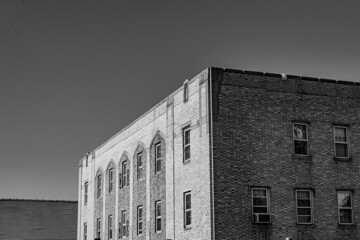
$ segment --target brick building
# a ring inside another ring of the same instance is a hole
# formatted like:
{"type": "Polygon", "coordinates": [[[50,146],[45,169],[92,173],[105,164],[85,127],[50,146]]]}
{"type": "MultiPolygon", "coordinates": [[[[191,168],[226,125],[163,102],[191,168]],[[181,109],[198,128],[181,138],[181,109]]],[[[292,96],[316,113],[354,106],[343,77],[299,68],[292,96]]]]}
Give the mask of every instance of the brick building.
{"type": "Polygon", "coordinates": [[[288,75],[216,68],[210,68],[203,71],[129,125],[86,156],[80,161],[79,184],[78,239],[221,239],[311,239],[360,239],[359,223],[360,177],[360,124],[360,83],[288,75]]]}
{"type": "Polygon", "coordinates": [[[0,239],[13,240],[76,240],[76,234],[77,211],[78,206],[76,201],[35,200],[12,199],[0,199],[0,239]]]}

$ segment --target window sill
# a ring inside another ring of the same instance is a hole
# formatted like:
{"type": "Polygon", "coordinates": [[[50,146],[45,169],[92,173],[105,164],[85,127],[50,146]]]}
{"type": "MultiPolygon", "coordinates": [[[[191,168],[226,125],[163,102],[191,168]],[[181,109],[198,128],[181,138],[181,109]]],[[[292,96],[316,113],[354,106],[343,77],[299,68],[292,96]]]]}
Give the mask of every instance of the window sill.
{"type": "Polygon", "coordinates": [[[357,228],[357,225],[356,227],[355,223],[348,224],[344,224],[338,223],[338,228],[357,228]]]}
{"type": "Polygon", "coordinates": [[[292,159],[296,160],[300,160],[304,161],[303,160],[307,161],[311,161],[313,157],[311,156],[313,155],[299,155],[293,154],[292,157],[292,159]]]}
{"type": "Polygon", "coordinates": [[[344,161],[345,162],[352,161],[352,157],[334,157],[334,160],[337,161],[344,161]]]}
{"type": "Polygon", "coordinates": [[[189,159],[185,161],[183,161],[183,165],[184,165],[188,164],[192,161],[189,159]]]}
{"type": "Polygon", "coordinates": [[[191,230],[192,227],[190,226],[186,226],[185,225],[184,230],[191,230]]]}

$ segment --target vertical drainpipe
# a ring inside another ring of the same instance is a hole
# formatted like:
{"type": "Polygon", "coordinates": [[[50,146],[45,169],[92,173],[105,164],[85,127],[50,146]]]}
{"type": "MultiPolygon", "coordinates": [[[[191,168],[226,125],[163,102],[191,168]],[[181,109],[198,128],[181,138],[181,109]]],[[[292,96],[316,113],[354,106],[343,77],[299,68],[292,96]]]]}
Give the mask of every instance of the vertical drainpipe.
{"type": "Polygon", "coordinates": [[[209,95],[209,136],[210,152],[209,150],[210,155],[211,173],[210,179],[211,185],[211,213],[211,239],[215,239],[215,224],[214,203],[214,175],[213,154],[213,122],[212,101],[213,98],[212,93],[212,69],[210,66],[208,75],[209,77],[208,81],[209,85],[208,84],[209,91],[208,89],[209,95]]]}

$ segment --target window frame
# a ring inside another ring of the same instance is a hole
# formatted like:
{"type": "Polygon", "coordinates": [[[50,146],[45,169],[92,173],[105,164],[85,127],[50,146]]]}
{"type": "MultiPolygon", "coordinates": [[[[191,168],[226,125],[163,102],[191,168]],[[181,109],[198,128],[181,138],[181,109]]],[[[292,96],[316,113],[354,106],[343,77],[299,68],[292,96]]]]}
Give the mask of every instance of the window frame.
{"type": "Polygon", "coordinates": [[[114,169],[112,168],[110,168],[108,174],[108,192],[109,194],[113,192],[114,186],[113,188],[114,180],[114,169]]]}
{"type": "Polygon", "coordinates": [[[162,223],[161,206],[161,200],[159,200],[155,202],[155,233],[160,233],[162,229],[162,223]],[[158,215],[158,207],[160,207],[160,215],[158,215]],[[160,225],[158,225],[158,220],[160,220],[160,225]],[[158,231],[158,226],[160,226],[160,228],[158,231]]]}
{"type": "Polygon", "coordinates": [[[187,229],[191,228],[192,222],[192,210],[191,195],[191,191],[188,191],[183,193],[183,219],[184,223],[183,225],[185,229],[187,229]],[[186,197],[189,196],[190,196],[190,206],[191,207],[187,208],[187,204],[186,197]],[[187,216],[188,211],[190,214],[190,222],[191,223],[187,224],[187,216]]]}
{"type": "Polygon", "coordinates": [[[84,186],[84,205],[87,205],[88,199],[88,181],[85,181],[84,186]]]}
{"type": "Polygon", "coordinates": [[[130,173],[129,171],[128,160],[124,160],[122,163],[122,188],[126,188],[124,187],[129,186],[129,173],[130,173]]]}
{"type": "Polygon", "coordinates": [[[189,98],[189,85],[187,80],[184,84],[183,89],[183,101],[184,103],[188,102],[189,98]]]}
{"type": "Polygon", "coordinates": [[[314,220],[313,211],[314,213],[313,206],[313,191],[309,189],[297,189],[295,190],[296,210],[296,216],[297,224],[302,225],[312,225],[314,220]],[[298,206],[298,192],[309,192],[309,194],[310,206],[308,207],[298,206]],[[304,208],[309,209],[310,207],[310,214],[311,212],[310,218],[311,216],[311,220],[309,223],[303,222],[299,222],[299,216],[307,216],[309,215],[299,215],[298,212],[298,211],[299,207],[300,209],[304,208]]]}
{"type": "Polygon", "coordinates": [[[309,146],[310,146],[309,141],[309,137],[308,130],[309,124],[305,122],[293,122],[292,127],[293,145],[293,151],[294,155],[299,156],[308,156],[310,155],[309,146]],[[306,140],[299,139],[295,139],[294,128],[295,130],[295,125],[301,125],[305,126],[306,130],[306,140]],[[296,151],[296,146],[295,141],[299,141],[306,142],[306,147],[307,153],[306,155],[302,154],[297,154],[296,151]]]}
{"type": "Polygon", "coordinates": [[[137,236],[141,236],[143,233],[143,206],[141,205],[137,207],[137,236]],[[141,229],[140,227],[141,225],[141,229]]]}
{"type": "Polygon", "coordinates": [[[251,190],[251,201],[252,207],[251,209],[252,215],[257,214],[271,214],[270,211],[270,189],[267,187],[252,187],[251,190]],[[266,192],[266,213],[254,212],[254,207],[256,206],[263,207],[265,206],[259,205],[254,205],[254,190],[265,190],[266,192]]]}
{"type": "Polygon", "coordinates": [[[113,224],[113,219],[112,215],[108,215],[108,240],[112,240],[113,238],[113,229],[112,224],[113,226],[112,222],[113,224]]]}
{"type": "Polygon", "coordinates": [[[334,125],[333,127],[333,131],[334,149],[334,154],[335,158],[340,159],[349,159],[350,148],[349,133],[349,128],[348,126],[340,125],[334,125]],[[341,128],[345,129],[346,138],[346,142],[337,142],[336,140],[335,129],[337,128],[341,128]],[[344,157],[337,156],[336,145],[339,144],[346,144],[347,148],[346,155],[348,156],[344,157]]]}
{"type": "Polygon", "coordinates": [[[126,238],[127,236],[127,231],[126,216],[126,210],[123,210],[121,213],[121,238],[126,238]]]}
{"type": "Polygon", "coordinates": [[[144,179],[144,166],[143,157],[143,153],[142,151],[138,153],[137,154],[137,180],[140,181],[144,179]],[[139,164],[141,161],[141,165],[139,164]],[[140,173],[141,171],[141,175],[140,177],[140,173]]]}
{"type": "Polygon", "coordinates": [[[100,199],[102,194],[102,174],[99,174],[97,177],[97,199],[100,199]]]}
{"type": "Polygon", "coordinates": [[[87,222],[84,222],[84,226],[83,239],[86,240],[87,240],[87,222]]]}
{"type": "Polygon", "coordinates": [[[191,161],[191,132],[190,125],[188,125],[182,128],[183,146],[183,163],[187,163],[191,161]],[[186,150],[187,146],[189,149],[189,156],[190,157],[186,158],[186,150]],[[187,131],[189,135],[188,138],[189,139],[188,143],[184,143],[186,142],[186,135],[187,131]]]}
{"type": "Polygon", "coordinates": [[[100,238],[101,234],[101,220],[102,219],[98,218],[97,219],[96,225],[97,223],[96,228],[96,234],[97,238],[100,238]]]}
{"type": "Polygon", "coordinates": [[[354,225],[354,212],[353,208],[354,204],[353,203],[353,192],[350,190],[337,190],[337,199],[338,217],[338,221],[339,225],[354,225]],[[339,204],[339,193],[349,193],[350,195],[350,202],[351,206],[349,207],[340,207],[339,204]],[[343,210],[341,209],[350,210],[351,212],[351,223],[347,223],[341,222],[341,217],[340,210],[343,210]]]}
{"type": "Polygon", "coordinates": [[[156,174],[160,172],[161,172],[161,171],[162,165],[161,167],[162,159],[162,149],[161,151],[162,144],[163,143],[159,142],[155,144],[155,174],[156,174]],[[158,163],[158,162],[160,162],[160,168],[158,163]],[[158,150],[159,148],[159,152],[158,150]]]}

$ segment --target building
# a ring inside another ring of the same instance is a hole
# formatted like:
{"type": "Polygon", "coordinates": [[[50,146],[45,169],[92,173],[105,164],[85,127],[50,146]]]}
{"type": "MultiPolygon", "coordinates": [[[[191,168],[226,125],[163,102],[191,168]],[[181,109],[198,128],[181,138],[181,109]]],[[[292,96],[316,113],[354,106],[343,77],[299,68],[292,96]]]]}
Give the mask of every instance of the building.
{"type": "Polygon", "coordinates": [[[216,240],[239,239],[253,240],[284,239],[360,239],[360,228],[357,224],[360,220],[360,147],[360,83],[278,74],[215,68],[210,68],[201,72],[121,131],[80,160],[79,177],[79,200],[78,239],[189,239],[216,240]]]}
{"type": "Polygon", "coordinates": [[[6,199],[0,199],[0,239],[13,240],[76,240],[77,212],[77,201],[65,201],[43,200],[6,199]]]}

